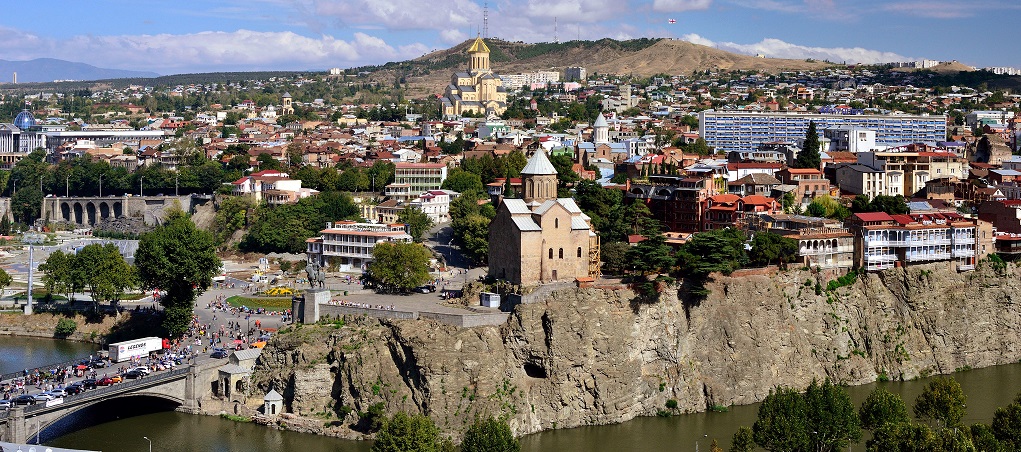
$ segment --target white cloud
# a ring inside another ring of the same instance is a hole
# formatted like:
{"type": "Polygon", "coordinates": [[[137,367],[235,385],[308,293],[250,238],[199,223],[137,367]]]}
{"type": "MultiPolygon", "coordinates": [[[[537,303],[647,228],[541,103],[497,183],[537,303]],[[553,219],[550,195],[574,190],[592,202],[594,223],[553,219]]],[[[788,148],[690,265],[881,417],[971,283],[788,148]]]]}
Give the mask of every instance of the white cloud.
{"type": "Polygon", "coordinates": [[[444,43],[451,44],[456,44],[464,41],[468,39],[468,35],[460,30],[454,29],[449,29],[440,31],[440,38],[444,43]]]}
{"type": "Polygon", "coordinates": [[[694,43],[718,48],[724,50],[750,55],[761,54],[771,58],[802,59],[810,58],[835,62],[860,63],[866,64],[899,61],[909,61],[914,59],[891,52],[887,52],[856,47],[849,48],[839,47],[828,48],[824,47],[812,47],[799,45],[772,38],[767,38],[757,43],[749,44],[741,44],[730,42],[715,42],[696,34],[688,34],[681,37],[681,39],[694,43]]]}
{"type": "Polygon", "coordinates": [[[500,12],[503,17],[519,14],[544,22],[553,22],[554,18],[565,21],[588,23],[614,18],[619,18],[621,13],[627,13],[627,2],[620,0],[529,0],[523,3],[511,3],[507,8],[501,8],[500,12]]]}
{"type": "Polygon", "coordinates": [[[396,48],[380,38],[357,31],[348,41],[330,36],[309,37],[290,32],[262,32],[247,30],[228,32],[214,31],[177,35],[171,34],[106,36],[80,35],[64,40],[47,40],[9,29],[0,29],[0,38],[7,37],[18,43],[32,43],[36,45],[18,47],[16,52],[7,52],[7,58],[20,59],[51,57],[84,62],[102,67],[155,71],[163,74],[200,71],[267,70],[295,70],[372,64],[418,57],[429,49],[424,44],[414,43],[396,48]]]}
{"type": "Polygon", "coordinates": [[[703,10],[707,9],[711,6],[712,0],[654,0],[652,8],[654,11],[663,12],[679,12],[693,10],[703,10]]]}
{"type": "Polygon", "coordinates": [[[317,20],[331,18],[343,24],[356,27],[367,26],[377,26],[392,30],[403,30],[424,29],[441,30],[464,27],[482,22],[482,7],[470,0],[433,0],[429,1],[417,0],[327,0],[313,2],[311,8],[298,8],[312,12],[317,20]]]}

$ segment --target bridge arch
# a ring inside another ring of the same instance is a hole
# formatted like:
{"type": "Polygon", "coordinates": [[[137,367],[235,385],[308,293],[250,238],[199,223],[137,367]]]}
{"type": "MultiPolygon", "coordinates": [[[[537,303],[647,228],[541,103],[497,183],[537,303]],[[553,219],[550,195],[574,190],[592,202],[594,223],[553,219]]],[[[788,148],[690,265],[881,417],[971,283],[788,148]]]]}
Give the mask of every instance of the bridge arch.
{"type": "Polygon", "coordinates": [[[123,206],[121,202],[119,201],[114,201],[112,209],[114,218],[119,218],[123,216],[123,206]]]}
{"type": "Polygon", "coordinates": [[[87,220],[86,224],[91,226],[96,224],[96,219],[97,209],[95,203],[90,201],[86,205],[87,220]]]}
{"type": "Polygon", "coordinates": [[[145,391],[116,395],[102,398],[75,406],[43,422],[36,424],[29,422],[28,431],[30,437],[40,436],[42,441],[85,428],[128,417],[132,417],[166,411],[172,411],[183,405],[184,401],[179,398],[154,392],[145,391]]]}
{"type": "Polygon", "coordinates": [[[110,218],[110,208],[109,203],[105,202],[99,202],[99,213],[98,220],[104,220],[110,218]]]}
{"type": "Polygon", "coordinates": [[[73,205],[73,221],[78,224],[83,224],[83,205],[79,202],[75,202],[73,205]]]}
{"type": "Polygon", "coordinates": [[[71,221],[71,207],[69,203],[65,202],[60,202],[60,218],[64,221],[71,221]]]}

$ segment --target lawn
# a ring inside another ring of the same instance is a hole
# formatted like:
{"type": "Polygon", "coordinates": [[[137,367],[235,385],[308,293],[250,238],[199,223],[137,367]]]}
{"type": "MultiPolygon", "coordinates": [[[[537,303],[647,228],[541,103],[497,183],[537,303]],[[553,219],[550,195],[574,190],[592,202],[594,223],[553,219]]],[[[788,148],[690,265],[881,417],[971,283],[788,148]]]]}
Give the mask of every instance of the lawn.
{"type": "Polygon", "coordinates": [[[269,310],[283,310],[292,308],[291,296],[285,297],[254,297],[232,296],[225,301],[232,306],[237,307],[246,306],[251,309],[262,308],[269,310]]]}

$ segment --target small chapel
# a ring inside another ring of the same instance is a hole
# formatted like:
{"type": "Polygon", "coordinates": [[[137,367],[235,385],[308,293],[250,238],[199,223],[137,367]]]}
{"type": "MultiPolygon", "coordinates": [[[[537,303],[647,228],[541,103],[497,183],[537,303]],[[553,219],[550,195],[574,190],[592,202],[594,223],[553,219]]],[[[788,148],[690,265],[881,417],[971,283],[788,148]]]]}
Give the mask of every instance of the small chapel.
{"type": "Polygon", "coordinates": [[[542,148],[535,152],[521,172],[523,193],[520,199],[501,199],[489,231],[489,276],[523,286],[532,286],[559,281],[572,281],[579,278],[596,277],[599,273],[599,239],[591,227],[591,219],[584,214],[572,198],[557,198],[557,171],[542,148]]]}

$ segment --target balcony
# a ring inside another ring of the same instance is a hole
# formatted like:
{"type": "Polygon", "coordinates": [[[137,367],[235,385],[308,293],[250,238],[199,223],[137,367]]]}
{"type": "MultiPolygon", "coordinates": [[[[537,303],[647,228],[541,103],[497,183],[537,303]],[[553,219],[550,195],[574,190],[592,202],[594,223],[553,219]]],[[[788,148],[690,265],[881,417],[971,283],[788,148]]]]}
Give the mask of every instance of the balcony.
{"type": "Polygon", "coordinates": [[[953,253],[953,257],[957,258],[960,257],[971,257],[975,256],[976,252],[972,249],[967,249],[963,250],[954,250],[953,253]]]}
{"type": "Polygon", "coordinates": [[[963,245],[972,245],[976,243],[976,241],[974,237],[956,237],[958,238],[954,238],[954,244],[963,245]]]}
{"type": "Polygon", "coordinates": [[[870,264],[874,262],[881,263],[889,263],[896,262],[897,258],[896,254],[873,254],[866,256],[866,261],[870,264]]]}
{"type": "Polygon", "coordinates": [[[906,262],[917,262],[934,261],[947,260],[952,258],[951,253],[943,252],[938,253],[917,253],[911,254],[909,253],[906,257],[906,262]]]}

